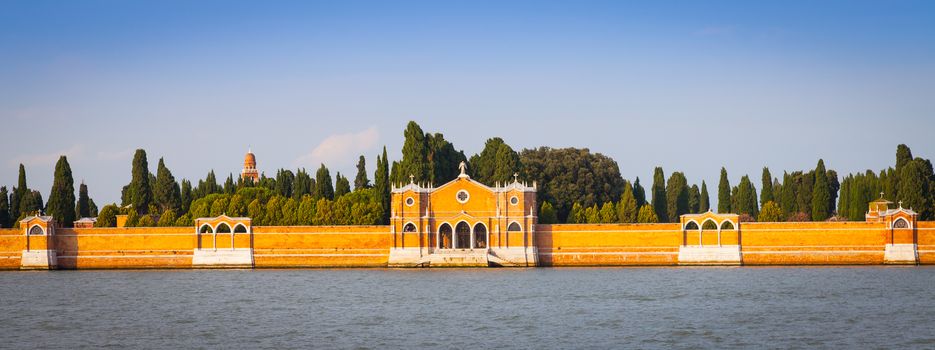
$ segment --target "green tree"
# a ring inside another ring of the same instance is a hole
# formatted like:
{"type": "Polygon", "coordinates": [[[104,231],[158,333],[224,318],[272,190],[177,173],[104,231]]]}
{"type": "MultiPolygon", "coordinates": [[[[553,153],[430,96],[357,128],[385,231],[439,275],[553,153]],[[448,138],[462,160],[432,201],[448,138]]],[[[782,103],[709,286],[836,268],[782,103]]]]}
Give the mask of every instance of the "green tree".
{"type": "Polygon", "coordinates": [[[163,212],[170,209],[175,213],[179,212],[182,208],[181,194],[179,186],[171,172],[165,165],[163,158],[160,158],[157,167],[156,181],[153,190],[154,199],[159,209],[163,212]]]}
{"type": "Polygon", "coordinates": [[[488,184],[494,184],[498,183],[503,184],[513,182],[514,174],[521,172],[521,164],[519,155],[499,137],[495,137],[487,140],[484,148],[481,153],[470,158],[470,162],[472,177],[477,181],[488,184]]]}
{"type": "Polygon", "coordinates": [[[292,188],[292,197],[300,201],[305,195],[313,195],[314,191],[314,186],[316,183],[309,175],[304,168],[297,170],[292,188]]]}
{"type": "Polygon", "coordinates": [[[238,194],[234,194],[236,195],[231,196],[226,213],[228,215],[233,217],[237,217],[244,216],[247,211],[247,207],[248,203],[245,203],[242,196],[238,194]]]}
{"type": "Polygon", "coordinates": [[[912,153],[910,149],[907,145],[903,144],[899,144],[897,147],[896,156],[896,161],[895,168],[898,173],[904,166],[908,164],[914,159],[912,153]]]}
{"type": "Polygon", "coordinates": [[[646,204],[641,207],[638,214],[637,221],[639,223],[658,223],[659,221],[658,217],[654,210],[652,205],[646,204]]]}
{"type": "Polygon", "coordinates": [[[932,203],[930,192],[932,173],[930,165],[927,168],[925,160],[918,158],[903,165],[900,171],[898,185],[899,201],[903,207],[910,208],[919,212],[920,219],[924,220],[931,219],[932,203]]]}
{"type": "Polygon", "coordinates": [[[282,220],[282,215],[283,197],[277,195],[269,199],[266,205],[265,215],[264,216],[265,218],[264,225],[275,226],[279,225],[282,220]]]}
{"type": "Polygon", "coordinates": [[[79,186],[79,194],[76,206],[76,218],[92,217],[91,208],[91,201],[88,194],[88,189],[86,184],[83,181],[79,186]]]}
{"type": "Polygon", "coordinates": [[[586,223],[592,224],[601,223],[600,210],[596,204],[592,206],[585,209],[585,217],[586,223]]]}
{"type": "Polygon", "coordinates": [[[633,184],[633,194],[637,204],[637,208],[641,207],[647,203],[646,199],[645,190],[640,183],[639,177],[637,177],[633,184]]]}
{"type": "Polygon", "coordinates": [[[619,220],[616,208],[613,202],[605,202],[602,206],[599,212],[600,217],[599,222],[602,223],[615,223],[619,220]]]}
{"type": "Polygon", "coordinates": [[[158,222],[156,225],[160,227],[170,227],[175,226],[178,219],[175,211],[171,209],[166,209],[160,217],[158,222]]]}
{"type": "Polygon", "coordinates": [[[210,210],[210,216],[214,217],[226,214],[229,207],[230,199],[226,196],[221,196],[216,199],[211,205],[210,210]]]}
{"type": "Polygon", "coordinates": [[[757,201],[757,194],[755,188],[747,175],[744,175],[736,188],[735,186],[731,200],[731,208],[738,214],[745,214],[753,218],[758,216],[759,207],[757,201]]]}
{"type": "Polygon", "coordinates": [[[190,181],[183,179],[180,188],[180,199],[181,211],[179,212],[186,213],[189,211],[191,203],[193,199],[192,186],[190,181]]]}
{"type": "Polygon", "coordinates": [[[584,207],[579,203],[575,202],[572,206],[567,218],[566,223],[587,223],[587,218],[584,207]]]}
{"type": "Polygon", "coordinates": [[[119,212],[119,207],[115,204],[105,205],[101,210],[94,225],[96,227],[116,227],[116,216],[119,212]]]}
{"type": "Polygon", "coordinates": [[[699,188],[697,185],[692,185],[689,190],[689,213],[700,213],[700,198],[701,196],[699,188]]]}
{"type": "Polygon", "coordinates": [[[678,222],[681,215],[690,213],[690,190],[687,184],[687,180],[682,172],[673,172],[668,180],[665,191],[666,203],[667,222],[678,222]]]}
{"type": "Polygon", "coordinates": [[[312,225],[315,215],[316,210],[315,205],[315,200],[310,196],[303,196],[299,204],[296,216],[296,225],[312,225]]]}
{"type": "Polygon", "coordinates": [[[148,214],[144,214],[146,215],[141,216],[135,226],[136,227],[154,227],[157,225],[156,224],[152,216],[148,214]]]}
{"type": "Polygon", "coordinates": [[[365,158],[362,154],[359,158],[356,168],[357,168],[357,172],[354,183],[354,190],[357,190],[370,188],[370,183],[367,174],[366,167],[365,158]]]}
{"type": "Polygon", "coordinates": [[[585,207],[618,200],[622,192],[624,181],[620,174],[619,167],[614,160],[604,155],[591,153],[588,149],[554,149],[542,147],[537,149],[526,149],[519,155],[523,166],[523,178],[537,183],[537,196],[540,201],[547,201],[553,204],[560,220],[566,220],[571,208],[576,201],[585,207]]]}
{"type": "Polygon", "coordinates": [[[335,191],[334,189],[330,172],[326,166],[322,163],[316,174],[316,185],[315,198],[322,198],[330,200],[334,200],[335,191]]]}
{"type": "Polygon", "coordinates": [[[338,198],[346,194],[350,193],[350,187],[349,180],[338,172],[336,173],[336,177],[334,195],[335,198],[338,198]]]}
{"type": "Polygon", "coordinates": [[[281,208],[282,212],[279,225],[291,226],[296,224],[298,207],[298,202],[294,199],[290,197],[285,200],[281,208]]]}
{"type": "Polygon", "coordinates": [[[762,208],[757,218],[757,221],[762,222],[780,222],[785,218],[779,205],[772,201],[768,201],[762,205],[762,208]]]}
{"type": "Polygon", "coordinates": [[[376,193],[377,201],[381,206],[382,208],[383,217],[380,221],[381,224],[385,224],[389,223],[390,203],[391,199],[390,192],[390,182],[389,165],[387,155],[386,146],[383,147],[382,157],[378,155],[376,168],[374,178],[374,189],[376,193]]]}
{"type": "Polygon", "coordinates": [[[811,219],[814,221],[823,221],[827,219],[832,215],[833,209],[828,205],[831,203],[830,185],[828,180],[824,162],[820,158],[814,172],[814,181],[811,200],[811,219]]]}
{"type": "Polygon", "coordinates": [[[194,220],[189,213],[181,216],[176,220],[175,225],[175,226],[180,227],[189,227],[194,226],[194,220]]]}
{"type": "Polygon", "coordinates": [[[631,223],[636,222],[638,211],[637,202],[635,198],[633,189],[628,182],[625,186],[623,193],[617,207],[618,209],[618,220],[622,223],[631,223]]]}
{"type": "Polygon", "coordinates": [[[22,207],[22,203],[30,193],[27,184],[25,169],[23,164],[19,164],[18,181],[18,186],[13,188],[10,200],[10,206],[11,218],[14,220],[23,216],[24,209],[22,207]]]}
{"type": "Polygon", "coordinates": [[[663,169],[660,167],[655,167],[652,189],[652,203],[654,211],[660,220],[669,220],[665,179],[663,169]]]}
{"type": "Polygon", "coordinates": [[[726,170],[723,166],[721,169],[720,178],[718,189],[718,213],[732,213],[731,202],[731,187],[728,178],[726,170]]]}
{"type": "Polygon", "coordinates": [[[237,187],[233,179],[233,177],[232,173],[229,173],[229,175],[224,184],[223,191],[226,194],[232,194],[236,191],[237,187]]]}
{"type": "Polygon", "coordinates": [[[133,157],[131,173],[132,174],[131,181],[127,188],[127,196],[128,202],[123,205],[130,204],[140,214],[147,213],[149,206],[152,202],[153,195],[150,183],[150,174],[148,168],[148,163],[145,150],[141,149],[137,149],[133,157]]]}
{"type": "Polygon", "coordinates": [[[764,167],[762,171],[761,179],[762,187],[760,195],[760,201],[764,206],[767,202],[774,201],[774,195],[772,183],[772,177],[768,167],[764,167]]]}
{"type": "Polygon", "coordinates": [[[277,193],[281,196],[286,197],[293,197],[293,184],[295,177],[291,170],[283,169],[278,169],[276,179],[276,184],[275,188],[277,193]]]}
{"type": "Polygon", "coordinates": [[[407,183],[410,175],[414,176],[414,181],[418,182],[430,180],[428,159],[429,151],[425,138],[425,134],[419,125],[415,121],[410,121],[407,125],[404,135],[405,139],[402,151],[403,158],[399,164],[400,170],[398,174],[399,178],[395,178],[394,181],[407,183]]]}
{"type": "Polygon", "coordinates": [[[434,184],[443,184],[455,179],[459,175],[460,171],[458,167],[459,163],[467,160],[463,152],[457,151],[451,143],[445,140],[441,133],[437,133],[433,135],[427,133],[425,137],[427,146],[429,151],[428,159],[429,161],[430,177],[429,181],[434,184]]]}
{"type": "Polygon", "coordinates": [[[56,164],[52,189],[47,206],[47,213],[57,219],[60,225],[67,227],[72,227],[75,217],[75,192],[72,174],[70,166],[65,156],[61,156],[56,164]]]}
{"type": "Polygon", "coordinates": [[[785,215],[789,216],[797,212],[796,197],[797,199],[796,189],[797,189],[793,175],[788,173],[784,172],[783,179],[782,190],[780,198],[780,207],[785,215]]]}
{"type": "Polygon", "coordinates": [[[9,198],[8,192],[6,186],[2,186],[0,189],[0,228],[8,228],[12,227],[12,222],[13,218],[11,216],[9,198]]]}
{"type": "Polygon", "coordinates": [[[554,224],[558,223],[557,215],[553,207],[549,202],[546,201],[542,203],[539,212],[538,223],[543,224],[554,224]]]}
{"type": "Polygon", "coordinates": [[[710,200],[709,195],[706,184],[703,180],[702,183],[700,196],[699,212],[703,213],[710,210],[710,200]]]}

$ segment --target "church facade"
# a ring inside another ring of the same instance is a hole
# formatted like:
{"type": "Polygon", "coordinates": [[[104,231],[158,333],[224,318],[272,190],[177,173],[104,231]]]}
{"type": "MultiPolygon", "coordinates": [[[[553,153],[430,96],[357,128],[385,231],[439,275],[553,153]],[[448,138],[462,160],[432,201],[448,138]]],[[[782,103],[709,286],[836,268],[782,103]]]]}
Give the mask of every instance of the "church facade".
{"type": "Polygon", "coordinates": [[[389,260],[389,266],[537,266],[538,254],[534,240],[537,217],[536,184],[529,186],[515,175],[512,183],[496,185],[492,187],[470,179],[463,162],[460,166],[461,173],[456,179],[438,187],[427,184],[418,184],[411,180],[408,185],[392,188],[390,225],[392,238],[389,260]]]}

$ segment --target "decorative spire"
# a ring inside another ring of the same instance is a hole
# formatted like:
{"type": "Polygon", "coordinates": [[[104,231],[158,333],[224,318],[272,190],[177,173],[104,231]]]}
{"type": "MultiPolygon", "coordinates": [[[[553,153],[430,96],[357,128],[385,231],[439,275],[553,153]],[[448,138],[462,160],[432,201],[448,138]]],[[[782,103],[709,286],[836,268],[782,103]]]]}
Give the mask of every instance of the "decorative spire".
{"type": "Polygon", "coordinates": [[[462,178],[469,177],[466,173],[466,163],[463,161],[462,160],[459,164],[460,174],[459,173],[459,178],[462,178]]]}

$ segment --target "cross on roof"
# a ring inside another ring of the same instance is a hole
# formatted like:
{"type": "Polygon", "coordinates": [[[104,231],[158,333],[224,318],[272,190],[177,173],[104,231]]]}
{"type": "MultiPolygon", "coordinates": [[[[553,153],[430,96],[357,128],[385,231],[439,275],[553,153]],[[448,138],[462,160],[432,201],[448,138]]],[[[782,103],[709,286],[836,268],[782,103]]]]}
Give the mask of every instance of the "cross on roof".
{"type": "Polygon", "coordinates": [[[410,181],[411,184],[414,183],[414,175],[411,174],[409,175],[410,181]]]}
{"type": "Polygon", "coordinates": [[[518,182],[518,173],[514,173],[513,176],[514,174],[514,182],[518,182]]]}

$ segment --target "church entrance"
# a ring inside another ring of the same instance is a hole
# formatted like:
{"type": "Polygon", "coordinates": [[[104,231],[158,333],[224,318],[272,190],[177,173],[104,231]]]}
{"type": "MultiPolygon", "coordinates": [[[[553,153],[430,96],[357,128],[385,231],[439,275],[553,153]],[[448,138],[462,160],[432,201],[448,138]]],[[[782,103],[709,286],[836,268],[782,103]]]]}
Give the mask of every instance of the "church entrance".
{"type": "Polygon", "coordinates": [[[471,229],[469,225],[465,222],[461,222],[457,224],[455,231],[457,239],[455,247],[457,249],[471,249],[471,229]]]}
{"type": "Polygon", "coordinates": [[[439,249],[453,249],[452,242],[453,244],[452,237],[452,227],[446,223],[441,225],[439,229],[439,249]]]}

